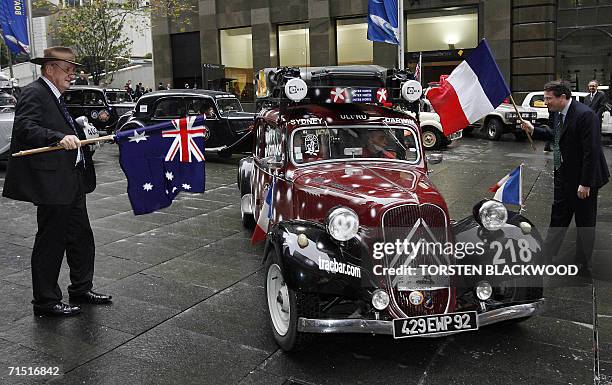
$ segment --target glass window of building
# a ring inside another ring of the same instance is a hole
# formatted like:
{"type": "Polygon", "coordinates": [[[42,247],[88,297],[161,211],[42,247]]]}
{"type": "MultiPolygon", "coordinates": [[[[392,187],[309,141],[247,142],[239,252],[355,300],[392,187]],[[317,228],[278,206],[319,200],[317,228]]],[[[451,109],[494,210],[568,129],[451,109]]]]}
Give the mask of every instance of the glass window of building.
{"type": "Polygon", "coordinates": [[[279,61],[281,66],[309,66],[309,30],[307,24],[294,24],[292,25],[278,25],[279,61]]]}
{"type": "Polygon", "coordinates": [[[336,30],[337,48],[337,55],[338,65],[361,64],[373,64],[373,42],[367,39],[367,18],[355,18],[353,19],[343,19],[337,20],[336,30]]]}
{"type": "Polygon", "coordinates": [[[250,102],[254,101],[253,72],[252,43],[252,34],[251,27],[240,28],[220,30],[221,61],[225,68],[225,77],[227,82],[224,86],[224,90],[234,94],[242,101],[250,102]]]}
{"type": "Polygon", "coordinates": [[[478,16],[477,9],[473,8],[468,9],[464,8],[459,8],[432,12],[407,14],[406,43],[408,52],[447,50],[473,48],[477,46],[478,42],[478,16]]]}

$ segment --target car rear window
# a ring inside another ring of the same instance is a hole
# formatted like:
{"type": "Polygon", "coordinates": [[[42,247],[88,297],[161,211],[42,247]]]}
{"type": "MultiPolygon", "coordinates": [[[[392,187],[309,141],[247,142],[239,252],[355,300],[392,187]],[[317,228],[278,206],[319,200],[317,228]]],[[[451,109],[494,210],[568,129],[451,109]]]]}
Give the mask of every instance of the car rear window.
{"type": "Polygon", "coordinates": [[[159,100],[155,107],[153,117],[161,119],[174,119],[181,118],[186,116],[185,104],[183,98],[171,98],[169,99],[165,99],[159,100]]]}

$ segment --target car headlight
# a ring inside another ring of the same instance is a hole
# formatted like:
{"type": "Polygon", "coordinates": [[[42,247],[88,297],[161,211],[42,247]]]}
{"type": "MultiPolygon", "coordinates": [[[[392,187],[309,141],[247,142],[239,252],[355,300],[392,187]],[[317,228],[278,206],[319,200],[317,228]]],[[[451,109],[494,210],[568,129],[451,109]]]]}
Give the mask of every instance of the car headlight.
{"type": "Polygon", "coordinates": [[[477,222],[487,229],[492,231],[501,229],[506,224],[508,217],[508,212],[504,205],[500,202],[493,200],[483,200],[474,207],[474,216],[477,222]]]}
{"type": "Polygon", "coordinates": [[[332,210],[329,214],[327,220],[327,229],[329,234],[335,239],[339,241],[346,241],[352,238],[357,234],[359,226],[359,220],[357,214],[352,210],[345,207],[340,207],[332,210]]]}

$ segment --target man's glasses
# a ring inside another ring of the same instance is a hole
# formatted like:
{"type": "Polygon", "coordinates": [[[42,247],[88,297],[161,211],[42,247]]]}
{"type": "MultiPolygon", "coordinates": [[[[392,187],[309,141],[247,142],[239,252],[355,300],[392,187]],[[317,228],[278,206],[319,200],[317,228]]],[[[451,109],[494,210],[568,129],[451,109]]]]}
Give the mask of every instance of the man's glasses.
{"type": "Polygon", "coordinates": [[[77,76],[76,71],[75,73],[73,69],[72,73],[65,69],[61,66],[57,64],[53,64],[54,66],[59,68],[67,75],[71,77],[75,77],[77,76]]]}

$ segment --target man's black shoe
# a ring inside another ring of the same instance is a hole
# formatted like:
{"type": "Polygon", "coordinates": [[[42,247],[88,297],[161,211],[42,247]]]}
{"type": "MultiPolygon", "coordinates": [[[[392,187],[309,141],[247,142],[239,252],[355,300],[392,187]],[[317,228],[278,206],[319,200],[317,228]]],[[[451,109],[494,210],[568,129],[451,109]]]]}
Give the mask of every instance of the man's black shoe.
{"type": "Polygon", "coordinates": [[[89,290],[85,292],[77,294],[70,294],[70,301],[78,303],[101,304],[108,304],[112,302],[112,296],[108,295],[100,294],[89,290]]]}
{"type": "Polygon", "coordinates": [[[37,316],[57,316],[62,317],[73,316],[81,313],[81,308],[78,306],[72,306],[61,302],[54,305],[45,307],[38,306],[34,306],[34,314],[37,316]]]}

